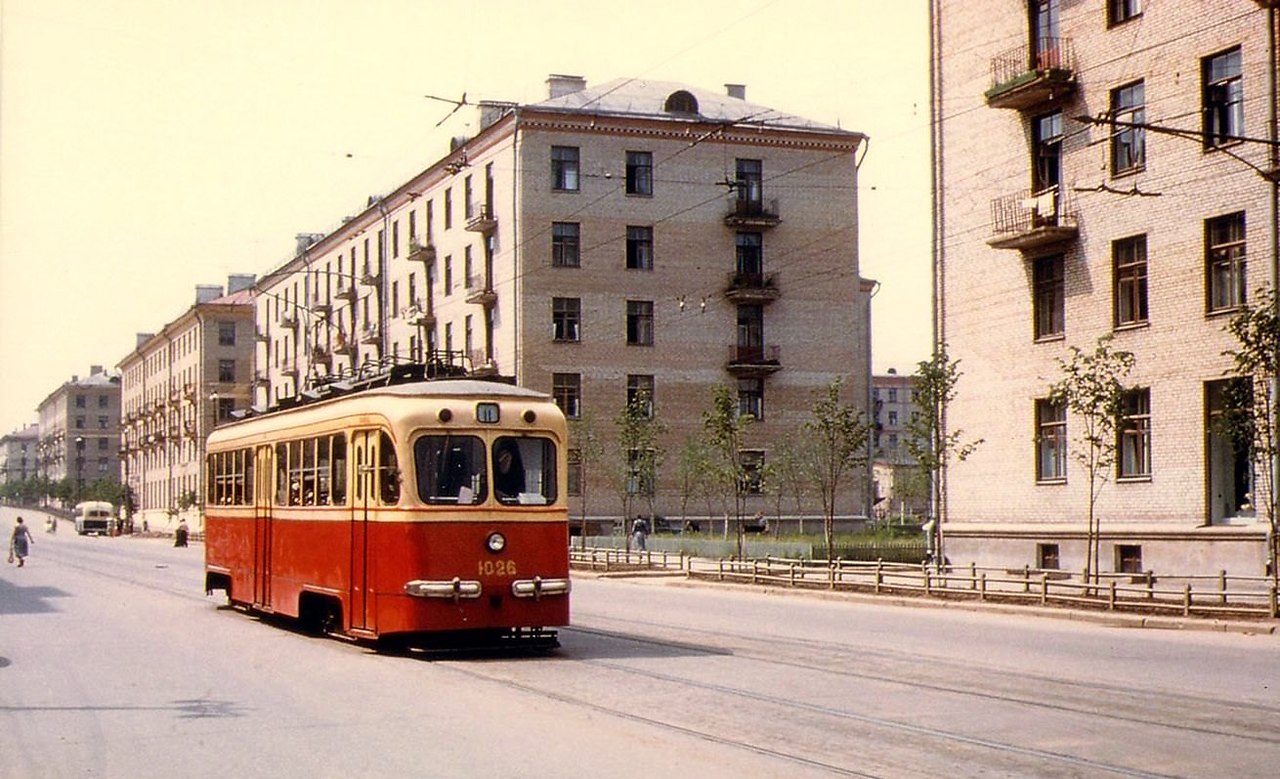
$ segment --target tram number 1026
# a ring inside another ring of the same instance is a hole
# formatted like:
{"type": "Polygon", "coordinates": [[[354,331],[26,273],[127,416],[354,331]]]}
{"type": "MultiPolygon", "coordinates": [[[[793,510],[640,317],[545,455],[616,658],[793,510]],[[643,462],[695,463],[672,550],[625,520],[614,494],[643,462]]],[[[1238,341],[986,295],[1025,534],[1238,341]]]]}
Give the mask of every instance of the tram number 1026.
{"type": "Polygon", "coordinates": [[[484,560],[478,562],[478,576],[513,576],[517,574],[517,569],[515,561],[511,560],[484,560]]]}

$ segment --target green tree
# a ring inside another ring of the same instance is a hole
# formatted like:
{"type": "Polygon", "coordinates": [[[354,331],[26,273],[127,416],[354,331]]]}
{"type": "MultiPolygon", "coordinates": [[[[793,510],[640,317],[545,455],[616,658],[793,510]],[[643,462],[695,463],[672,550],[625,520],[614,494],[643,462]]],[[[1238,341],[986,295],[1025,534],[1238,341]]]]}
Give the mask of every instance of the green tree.
{"type": "Polygon", "coordinates": [[[581,547],[585,548],[588,531],[587,524],[588,508],[590,493],[591,476],[603,460],[606,450],[593,417],[586,411],[579,416],[568,421],[570,454],[576,458],[580,504],[580,530],[579,535],[581,547]]]}
{"type": "Polygon", "coordinates": [[[1264,509],[1269,528],[1268,563],[1274,582],[1280,583],[1280,530],[1277,507],[1277,470],[1280,466],[1280,421],[1277,417],[1277,381],[1280,371],[1280,301],[1272,288],[1262,288],[1255,302],[1246,305],[1228,322],[1226,329],[1237,339],[1238,347],[1224,352],[1233,359],[1234,373],[1245,380],[1228,385],[1236,391],[1229,402],[1244,413],[1226,415],[1225,419],[1235,437],[1248,444],[1255,467],[1255,500],[1259,481],[1267,497],[1264,509]]]}
{"type": "Polygon", "coordinates": [[[950,360],[945,343],[941,342],[930,360],[919,362],[912,378],[918,411],[907,421],[904,445],[928,481],[928,544],[940,567],[944,561],[942,528],[946,519],[946,471],[952,460],[964,461],[984,440],[964,441],[963,429],[948,429],[946,414],[950,404],[955,398],[960,377],[959,360],[950,360]]]}
{"type": "MultiPolygon", "coordinates": [[[[716,385],[711,388],[712,400],[711,408],[703,413],[703,428],[707,435],[709,446],[716,456],[712,471],[715,475],[720,494],[733,497],[733,520],[737,528],[738,557],[742,552],[742,518],[749,474],[744,466],[741,449],[746,432],[754,420],[754,416],[738,414],[738,407],[732,391],[726,385],[716,385]]],[[[725,529],[727,536],[728,524],[727,519],[725,529]]]]}
{"type": "MultiPolygon", "coordinates": [[[[684,441],[679,453],[676,476],[680,498],[680,517],[682,525],[687,521],[689,504],[700,499],[706,499],[713,491],[709,476],[713,468],[713,454],[706,444],[699,437],[689,436],[684,441]]],[[[707,514],[710,516],[710,506],[707,514]]]]}
{"type": "Polygon", "coordinates": [[[863,412],[850,403],[842,403],[840,399],[842,380],[837,378],[827,386],[825,395],[819,395],[812,409],[812,418],[802,426],[812,444],[810,462],[810,475],[821,496],[825,543],[829,561],[834,547],[834,517],[837,500],[844,477],[852,471],[865,467],[868,461],[867,441],[873,426],[867,422],[863,412]]]}
{"type": "Polygon", "coordinates": [[[1096,503],[1102,487],[1108,482],[1117,457],[1117,433],[1122,414],[1125,388],[1123,381],[1136,361],[1131,353],[1111,349],[1112,335],[1108,334],[1099,338],[1093,352],[1087,353],[1074,346],[1070,347],[1071,356],[1069,360],[1058,359],[1062,375],[1049,389],[1049,401],[1062,405],[1079,420],[1078,433],[1073,437],[1080,446],[1072,448],[1072,457],[1084,467],[1089,479],[1088,520],[1085,576],[1086,582],[1098,578],[1100,522],[1096,514],[1096,503]]]}
{"type": "MultiPolygon", "coordinates": [[[[636,392],[615,418],[620,470],[619,488],[623,512],[624,532],[634,520],[633,505],[637,497],[646,501],[649,517],[653,516],[653,501],[658,473],[664,454],[657,441],[665,431],[665,425],[658,419],[656,407],[648,393],[636,392]]],[[[630,533],[627,533],[627,547],[630,547],[630,533]]]]}

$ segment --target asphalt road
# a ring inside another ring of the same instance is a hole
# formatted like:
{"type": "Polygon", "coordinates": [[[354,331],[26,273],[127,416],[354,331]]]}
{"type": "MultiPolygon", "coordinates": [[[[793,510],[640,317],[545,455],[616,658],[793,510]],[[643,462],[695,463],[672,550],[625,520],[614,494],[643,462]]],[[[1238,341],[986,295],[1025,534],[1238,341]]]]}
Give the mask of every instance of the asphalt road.
{"type": "MultiPolygon", "coordinates": [[[[654,580],[575,579],[572,627],[561,632],[562,648],[548,655],[447,657],[379,654],[363,644],[310,637],[224,607],[201,591],[201,545],[178,550],[162,539],[77,537],[66,524],[57,536],[45,535],[37,518],[36,544],[27,567],[0,566],[0,777],[535,777],[689,776],[694,777],[1105,777],[1109,776],[1272,777],[1280,754],[1280,638],[1271,636],[1138,630],[945,608],[910,608],[654,580]]],[[[0,508],[0,528],[11,528],[13,511],[0,508]]]]}

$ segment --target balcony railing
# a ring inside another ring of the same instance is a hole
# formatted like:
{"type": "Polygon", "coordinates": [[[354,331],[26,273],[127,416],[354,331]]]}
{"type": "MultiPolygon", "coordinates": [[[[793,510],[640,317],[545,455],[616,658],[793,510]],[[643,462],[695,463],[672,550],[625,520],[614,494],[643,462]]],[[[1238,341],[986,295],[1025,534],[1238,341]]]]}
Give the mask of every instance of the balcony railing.
{"type": "Polygon", "coordinates": [[[493,233],[497,226],[497,216],[486,206],[473,207],[473,216],[467,220],[465,230],[485,234],[493,233]]]}
{"type": "Polygon", "coordinates": [[[769,303],[778,298],[780,293],[776,283],[776,274],[741,272],[730,273],[724,294],[727,299],[735,303],[769,303]]]}
{"type": "Polygon", "coordinates": [[[734,197],[730,201],[730,211],[725,217],[725,222],[727,226],[738,228],[742,227],[769,228],[775,226],[781,222],[777,199],[767,200],[746,199],[734,197]]]}
{"type": "Polygon", "coordinates": [[[374,325],[367,325],[362,328],[360,338],[361,343],[368,345],[374,345],[379,343],[379,333],[378,328],[374,325]]]}
{"type": "Polygon", "coordinates": [[[1060,188],[1054,188],[1034,195],[1027,190],[995,199],[991,204],[993,234],[987,243],[994,248],[1028,250],[1040,248],[1054,243],[1076,239],[1078,235],[1078,220],[1074,202],[1068,193],[1060,188]]]}
{"type": "Polygon", "coordinates": [[[1007,51],[993,58],[991,62],[991,86],[984,94],[989,106],[999,108],[1024,109],[1062,98],[1072,93],[1076,86],[1074,59],[1070,38],[1052,38],[1040,41],[1038,47],[1026,44],[1007,51]]]}
{"type": "Polygon", "coordinates": [[[418,326],[429,327],[433,325],[435,321],[435,316],[433,312],[422,307],[420,303],[416,303],[406,308],[403,315],[406,322],[412,326],[418,326]]]}
{"type": "Polygon", "coordinates": [[[337,290],[335,297],[353,302],[358,296],[358,292],[354,285],[350,285],[337,290]]]}
{"type": "Polygon", "coordinates": [[[294,329],[298,326],[297,315],[293,312],[288,312],[280,314],[279,321],[280,326],[287,329],[294,329]]]}
{"type": "Polygon", "coordinates": [[[380,275],[377,268],[367,264],[363,269],[359,279],[360,283],[367,286],[375,286],[379,283],[380,275]]]}
{"type": "Polygon", "coordinates": [[[434,245],[429,243],[425,244],[420,244],[416,242],[411,242],[408,257],[409,261],[422,262],[434,262],[436,258],[436,249],[434,245]]]}
{"type": "Polygon", "coordinates": [[[780,350],[778,345],[758,345],[752,346],[734,345],[729,348],[729,354],[726,369],[737,376],[758,376],[771,374],[781,369],[780,358],[780,350]]]}
{"type": "Polygon", "coordinates": [[[497,303],[497,294],[495,290],[486,287],[474,290],[467,295],[466,300],[467,303],[483,305],[486,308],[492,308],[497,303]]]}

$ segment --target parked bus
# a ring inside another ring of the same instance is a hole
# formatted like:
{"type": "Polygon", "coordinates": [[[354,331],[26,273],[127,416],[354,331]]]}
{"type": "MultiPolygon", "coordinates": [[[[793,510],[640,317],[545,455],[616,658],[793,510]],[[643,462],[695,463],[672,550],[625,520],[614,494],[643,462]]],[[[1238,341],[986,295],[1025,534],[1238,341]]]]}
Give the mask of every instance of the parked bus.
{"type": "Polygon", "coordinates": [[[76,532],[81,535],[93,534],[110,535],[112,528],[112,523],[114,519],[114,506],[110,502],[98,501],[87,501],[76,504],[74,511],[76,532]]]}
{"type": "Polygon", "coordinates": [[[554,647],[556,627],[569,624],[568,516],[565,495],[567,431],[564,415],[548,395],[506,384],[470,379],[394,381],[343,392],[333,385],[313,394],[320,397],[219,426],[208,438],[205,542],[207,591],[222,590],[235,607],[299,619],[315,630],[362,639],[413,638],[451,644],[517,640],[554,647]]]}

